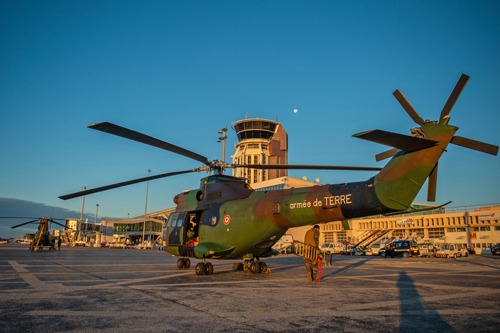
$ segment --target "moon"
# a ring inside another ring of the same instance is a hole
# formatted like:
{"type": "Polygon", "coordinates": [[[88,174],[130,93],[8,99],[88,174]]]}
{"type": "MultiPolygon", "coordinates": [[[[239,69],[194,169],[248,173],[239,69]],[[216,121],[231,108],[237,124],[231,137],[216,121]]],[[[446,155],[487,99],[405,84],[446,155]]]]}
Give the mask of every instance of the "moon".
{"type": "Polygon", "coordinates": [[[298,111],[298,109],[294,109],[294,111],[292,112],[297,113],[298,111]]]}

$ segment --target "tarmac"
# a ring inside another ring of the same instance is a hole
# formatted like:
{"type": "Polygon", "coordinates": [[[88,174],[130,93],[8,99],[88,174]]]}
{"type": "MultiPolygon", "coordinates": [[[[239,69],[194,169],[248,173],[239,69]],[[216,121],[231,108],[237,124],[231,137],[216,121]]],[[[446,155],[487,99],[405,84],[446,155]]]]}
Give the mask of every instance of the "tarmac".
{"type": "Polygon", "coordinates": [[[332,266],[322,266],[321,282],[308,282],[303,259],[291,254],[264,259],[271,271],[271,274],[256,274],[231,269],[235,260],[210,260],[214,266],[214,274],[210,276],[196,276],[194,266],[200,260],[192,259],[190,269],[177,269],[177,258],[159,250],[123,250],[103,248],[74,248],[62,246],[61,251],[29,252],[28,245],[14,244],[1,244],[0,252],[0,331],[7,332],[275,332],[498,332],[500,328],[500,256],[478,255],[455,259],[435,258],[386,258],[366,256],[334,256],[332,266]]]}

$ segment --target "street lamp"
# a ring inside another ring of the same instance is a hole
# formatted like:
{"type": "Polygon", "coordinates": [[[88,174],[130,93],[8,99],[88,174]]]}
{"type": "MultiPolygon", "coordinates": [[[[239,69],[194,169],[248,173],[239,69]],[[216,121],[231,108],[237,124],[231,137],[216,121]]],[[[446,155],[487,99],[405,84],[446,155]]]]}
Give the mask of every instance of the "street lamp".
{"type": "MultiPolygon", "coordinates": [[[[145,207],[144,222],[143,229],[142,246],[143,250],[144,249],[145,243],[145,237],[146,219],[147,208],[148,192],[149,181],[148,179],[147,184],[146,200],[145,207]]],[[[151,171],[152,170],[148,169],[148,178],[151,171]]]]}

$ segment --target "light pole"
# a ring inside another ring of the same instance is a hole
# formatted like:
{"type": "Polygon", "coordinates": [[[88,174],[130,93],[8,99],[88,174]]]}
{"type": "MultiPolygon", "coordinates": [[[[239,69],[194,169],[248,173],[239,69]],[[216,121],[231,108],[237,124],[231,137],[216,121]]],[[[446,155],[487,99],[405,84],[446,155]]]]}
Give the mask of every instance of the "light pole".
{"type": "MultiPolygon", "coordinates": [[[[83,214],[84,208],[85,198],[85,194],[83,197],[82,208],[80,220],[80,224],[79,228],[76,229],[81,231],[81,225],[83,222],[83,214]]],[[[84,187],[84,192],[86,189],[86,184],[84,187]]]]}
{"type": "MultiPolygon", "coordinates": [[[[94,227],[94,233],[97,227],[97,219],[99,203],[97,203],[96,206],[95,222],[94,227]]],[[[96,240],[94,245],[98,244],[99,243],[100,243],[101,239],[100,234],[101,228],[99,228],[99,242],[97,240],[97,235],[98,235],[96,232],[96,240]]]]}
{"type": "MultiPolygon", "coordinates": [[[[146,201],[145,206],[144,223],[143,228],[142,247],[144,250],[145,242],[145,237],[146,219],[147,208],[148,192],[149,181],[148,179],[147,184],[146,201]]],[[[152,170],[148,169],[148,178],[151,171],[152,170]]]]}
{"type": "Polygon", "coordinates": [[[224,174],[225,158],[225,142],[227,138],[226,131],[227,133],[227,126],[219,131],[218,132],[219,134],[223,134],[223,136],[219,138],[217,142],[223,142],[223,147],[222,164],[222,174],[224,174]]]}
{"type": "Polygon", "coordinates": [[[97,219],[98,211],[99,203],[97,203],[96,206],[96,211],[95,220],[95,224],[97,224],[97,219]]]}

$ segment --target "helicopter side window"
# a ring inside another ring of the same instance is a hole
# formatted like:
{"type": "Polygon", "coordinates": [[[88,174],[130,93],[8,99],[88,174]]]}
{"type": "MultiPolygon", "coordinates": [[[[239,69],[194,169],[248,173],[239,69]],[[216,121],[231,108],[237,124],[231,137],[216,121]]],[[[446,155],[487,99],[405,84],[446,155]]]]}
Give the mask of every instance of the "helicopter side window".
{"type": "Polygon", "coordinates": [[[210,218],[210,226],[215,226],[217,223],[217,216],[214,216],[210,218]]]}
{"type": "Polygon", "coordinates": [[[177,225],[177,227],[181,227],[182,225],[182,219],[179,219],[177,225]]]}
{"type": "Polygon", "coordinates": [[[175,227],[177,222],[177,220],[173,219],[170,224],[170,227],[175,227]]]}

